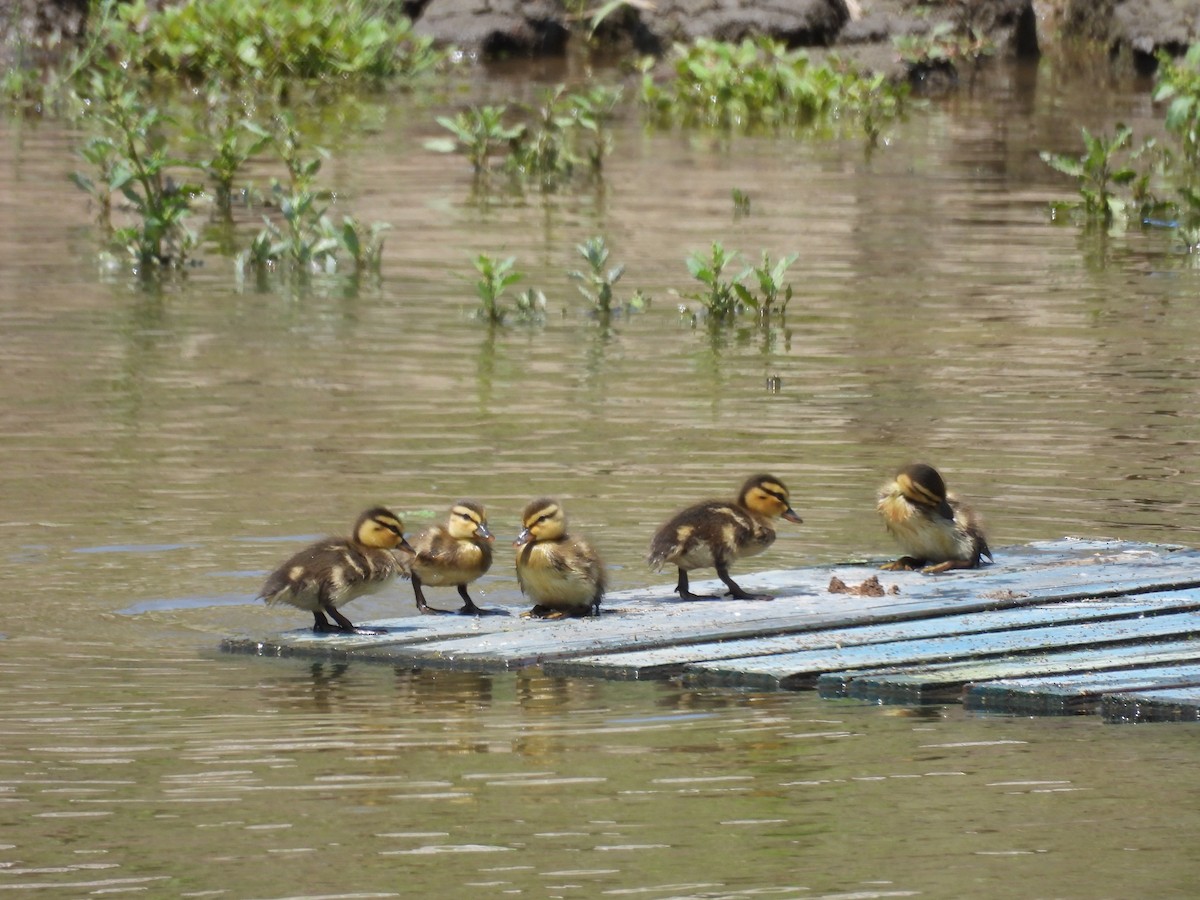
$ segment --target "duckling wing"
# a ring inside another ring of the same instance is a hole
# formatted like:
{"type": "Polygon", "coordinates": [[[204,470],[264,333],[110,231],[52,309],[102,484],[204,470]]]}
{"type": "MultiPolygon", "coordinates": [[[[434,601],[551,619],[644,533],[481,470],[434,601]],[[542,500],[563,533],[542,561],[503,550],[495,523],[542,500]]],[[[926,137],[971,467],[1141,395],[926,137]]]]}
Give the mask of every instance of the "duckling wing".
{"type": "Polygon", "coordinates": [[[662,526],[652,541],[648,562],[655,570],[670,562],[684,569],[711,567],[717,564],[727,565],[737,558],[761,553],[774,542],[775,533],[768,520],[734,504],[723,501],[709,501],[686,509],[662,526]]]}

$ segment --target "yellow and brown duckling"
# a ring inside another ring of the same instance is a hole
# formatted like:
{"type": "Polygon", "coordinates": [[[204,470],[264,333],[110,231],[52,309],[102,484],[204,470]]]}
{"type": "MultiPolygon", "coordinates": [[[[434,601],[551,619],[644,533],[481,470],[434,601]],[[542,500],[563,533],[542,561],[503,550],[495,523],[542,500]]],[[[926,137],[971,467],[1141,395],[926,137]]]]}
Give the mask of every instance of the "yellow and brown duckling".
{"type": "Polygon", "coordinates": [[[715,567],[718,576],[730,590],[726,595],[736,599],[754,600],[771,599],[770,595],[751,594],[739,587],[730,577],[728,569],[733,560],[758,554],[766,550],[776,540],[773,520],[780,517],[795,523],[803,522],[791,507],[789,491],[782,481],[768,474],[760,474],[747,479],[734,501],[710,500],[693,505],[679,512],[661,527],[652,539],[648,562],[657,571],[669,563],[678,567],[678,581],[675,590],[683,600],[717,599],[709,596],[692,594],[688,585],[688,571],[699,568],[715,567]]]}
{"type": "Polygon", "coordinates": [[[438,586],[456,586],[464,604],[458,612],[477,616],[485,611],[475,605],[467,590],[467,585],[482,576],[491,566],[493,536],[488,528],[484,506],[470,500],[461,500],[452,505],[446,526],[436,525],[425,529],[412,540],[412,555],[406,562],[406,569],[412,580],[417,608],[421,613],[439,613],[448,611],[431,608],[427,603],[422,590],[423,585],[438,586]]]}
{"type": "Polygon", "coordinates": [[[566,516],[560,504],[551,498],[541,498],[528,503],[522,514],[522,529],[515,542],[517,579],[522,591],[536,603],[526,616],[551,619],[597,615],[606,587],[606,575],[604,563],[594,549],[583,539],[568,534],[566,516]]]}
{"type": "Polygon", "coordinates": [[[377,591],[402,572],[403,568],[394,551],[411,549],[403,536],[403,522],[385,507],[374,507],[360,514],[349,539],[328,538],[312,544],[285,561],[267,579],[258,597],[269,605],[285,603],[313,612],[315,632],[339,632],[383,635],[384,631],[357,628],[337,608],[359,597],[377,591]],[[327,615],[337,624],[330,624],[327,615]]]}
{"type": "Polygon", "coordinates": [[[903,467],[878,493],[877,508],[887,529],[899,543],[904,556],[882,567],[886,570],[919,570],[931,574],[956,569],[977,568],[985,557],[991,562],[992,557],[978,516],[946,489],[943,477],[932,467],[922,462],[903,467]]]}

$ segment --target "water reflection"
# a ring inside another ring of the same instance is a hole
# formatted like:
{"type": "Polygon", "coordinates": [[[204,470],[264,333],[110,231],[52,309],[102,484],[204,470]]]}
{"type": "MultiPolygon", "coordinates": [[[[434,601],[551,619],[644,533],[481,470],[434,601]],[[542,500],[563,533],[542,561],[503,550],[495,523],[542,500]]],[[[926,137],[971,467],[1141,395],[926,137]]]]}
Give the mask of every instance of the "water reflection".
{"type": "MultiPolygon", "coordinates": [[[[97,278],[78,200],[60,174],[72,167],[73,138],[46,122],[0,145],[0,193],[10,212],[0,245],[8,292],[0,308],[0,437],[6,547],[0,565],[20,610],[6,618],[0,674],[0,805],[13,824],[0,848],[0,888],[18,891],[136,890],[274,898],[300,883],[310,895],[395,894],[400,861],[405,891],[427,895],[761,896],[767,893],[1010,897],[1032,883],[1044,895],[1187,896],[1197,866],[1161,833],[1190,834],[1194,817],[1170,775],[1196,765],[1192,732],[1106,729],[1094,722],[978,719],[952,709],[891,710],[797,695],[570,680],[533,670],[497,675],[215,654],[220,638],[277,631],[297,623],[249,600],[283,540],[300,545],[375,501],[398,508],[415,529],[460,496],[477,496],[509,539],[530,496],[559,495],[610,562],[615,589],[656,582],[643,560],[652,529],[689,497],[726,494],[751,471],[776,470],[792,487],[807,524],[784,535],[753,567],[785,567],[890,553],[873,511],[876,484],[907,459],[930,458],[983,510],[997,545],[1072,534],[1200,543],[1200,514],[1192,500],[1197,405],[1192,351],[1200,338],[1194,267],[1175,252],[1170,233],[1092,234],[1048,222],[1045,203],[1067,190],[1036,156],[1077,146],[1079,121],[1151,126],[1145,98],[1069,87],[1067,71],[1054,68],[1010,74],[1002,91],[950,97],[898,127],[889,147],[864,158],[856,144],[645,133],[623,122],[606,192],[509,197],[500,186],[474,196],[461,160],[419,152],[426,112],[396,116],[371,144],[339,153],[338,187],[366,220],[392,221],[382,280],[235,285],[218,257],[157,292],[97,278]],[[674,299],[691,290],[685,258],[716,239],[749,255],[799,253],[787,318],[711,331],[682,321],[674,299]],[[471,259],[509,255],[551,302],[545,325],[490,327],[473,318],[471,259]],[[603,234],[633,285],[655,299],[644,312],[595,319],[567,277],[579,242],[603,234]],[[748,215],[730,214],[733,187],[756,198],[748,215]]],[[[508,557],[480,583],[488,604],[521,604],[508,557]]],[[[414,612],[401,586],[362,603],[363,619],[414,612]]]]}

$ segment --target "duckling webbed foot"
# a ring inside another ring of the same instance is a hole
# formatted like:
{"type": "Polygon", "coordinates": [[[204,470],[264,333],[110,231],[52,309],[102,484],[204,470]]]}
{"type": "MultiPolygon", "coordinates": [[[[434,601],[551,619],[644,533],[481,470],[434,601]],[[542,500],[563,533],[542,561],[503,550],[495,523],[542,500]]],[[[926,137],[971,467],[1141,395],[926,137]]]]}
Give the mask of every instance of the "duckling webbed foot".
{"type": "Polygon", "coordinates": [[[717,600],[722,598],[715,595],[701,595],[693,593],[689,590],[688,576],[685,570],[679,568],[679,574],[677,584],[675,591],[679,596],[679,600],[684,601],[696,601],[717,600]]]}
{"type": "Polygon", "coordinates": [[[446,610],[430,607],[426,601],[422,590],[420,578],[413,572],[411,578],[413,586],[416,605],[419,613],[427,615],[433,615],[450,614],[451,610],[446,610]]]}
{"type": "Polygon", "coordinates": [[[933,565],[925,566],[919,570],[924,574],[937,574],[957,569],[968,569],[977,567],[977,563],[971,560],[949,560],[933,565]]]}
{"type": "Polygon", "coordinates": [[[352,634],[371,636],[387,635],[387,629],[374,629],[355,626],[350,620],[340,613],[331,605],[326,605],[322,608],[335,619],[336,624],[331,624],[320,610],[314,612],[314,621],[313,632],[318,633],[329,633],[352,634]]]}
{"type": "Polygon", "coordinates": [[[572,607],[565,609],[536,604],[533,608],[522,614],[522,618],[536,618],[548,620],[557,620],[571,618],[585,618],[599,616],[599,603],[583,607],[572,607]]]}
{"type": "Polygon", "coordinates": [[[881,570],[888,571],[913,571],[921,569],[925,566],[926,561],[909,556],[904,556],[894,561],[881,566],[881,570]]]}
{"type": "Polygon", "coordinates": [[[461,615],[481,616],[492,615],[510,615],[506,610],[498,609],[484,609],[477,606],[469,595],[465,585],[458,585],[458,591],[465,604],[456,612],[461,615]]]}
{"type": "Polygon", "coordinates": [[[739,600],[762,601],[772,601],[774,596],[766,594],[753,594],[748,592],[743,589],[732,580],[724,566],[716,566],[718,576],[730,590],[724,596],[739,600]]]}

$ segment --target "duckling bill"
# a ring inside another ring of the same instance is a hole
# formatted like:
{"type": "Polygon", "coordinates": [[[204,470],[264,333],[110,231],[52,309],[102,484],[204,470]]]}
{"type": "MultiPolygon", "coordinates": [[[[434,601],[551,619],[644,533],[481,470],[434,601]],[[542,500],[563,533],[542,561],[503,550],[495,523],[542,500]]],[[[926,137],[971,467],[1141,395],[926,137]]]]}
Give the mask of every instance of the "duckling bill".
{"type": "Polygon", "coordinates": [[[599,555],[584,539],[567,534],[567,521],[562,505],[550,498],[541,498],[528,503],[522,514],[522,529],[515,542],[517,579],[522,591],[536,603],[526,616],[550,619],[599,615],[600,602],[606,589],[605,566],[599,555]]]}
{"type": "Polygon", "coordinates": [[[900,545],[904,556],[881,567],[886,570],[919,570],[928,574],[979,567],[984,559],[993,560],[979,516],[948,490],[942,477],[930,464],[916,463],[903,467],[878,493],[877,508],[886,528],[900,545]]]}
{"type": "Polygon", "coordinates": [[[674,564],[679,572],[675,590],[683,600],[704,600],[718,598],[691,593],[687,574],[692,569],[712,567],[728,589],[726,596],[746,600],[770,600],[770,595],[748,593],[730,578],[729,567],[735,560],[763,553],[775,540],[774,520],[778,517],[797,524],[803,521],[791,507],[789,491],[782,481],[768,474],[751,476],[743,485],[734,501],[714,500],[704,501],[683,509],[661,526],[652,539],[647,562],[657,571],[667,564],[674,564]]]}
{"type": "Polygon", "coordinates": [[[464,604],[457,612],[468,615],[481,615],[489,612],[479,608],[468,594],[467,585],[482,576],[491,567],[493,535],[488,527],[484,506],[470,500],[460,500],[452,506],[446,525],[435,525],[423,531],[412,540],[412,557],[405,562],[406,572],[411,576],[417,609],[424,614],[449,612],[430,607],[425,598],[422,586],[455,586],[464,604]]]}
{"type": "Polygon", "coordinates": [[[383,630],[357,628],[338,608],[359,597],[378,591],[403,570],[394,550],[411,550],[403,535],[403,522],[385,507],[374,507],[363,512],[356,521],[352,534],[348,539],[330,538],[313,543],[285,561],[268,577],[257,598],[271,605],[286,603],[314,613],[314,632],[336,632],[366,634],[386,634],[383,630]]]}

